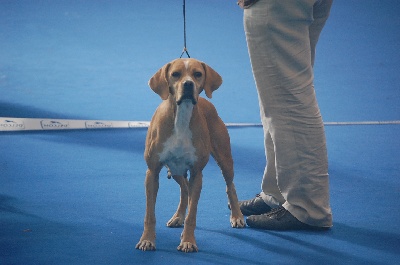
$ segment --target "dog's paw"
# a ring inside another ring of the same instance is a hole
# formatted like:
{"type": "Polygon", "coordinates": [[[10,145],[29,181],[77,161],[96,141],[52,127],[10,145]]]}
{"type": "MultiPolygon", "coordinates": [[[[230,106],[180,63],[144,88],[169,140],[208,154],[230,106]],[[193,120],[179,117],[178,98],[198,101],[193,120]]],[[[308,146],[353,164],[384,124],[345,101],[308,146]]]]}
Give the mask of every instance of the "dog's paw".
{"type": "Polygon", "coordinates": [[[234,228],[244,228],[246,225],[245,221],[243,216],[239,217],[231,217],[230,220],[231,226],[234,228]]]}
{"type": "Polygon", "coordinates": [[[166,223],[167,227],[175,228],[180,227],[182,227],[184,223],[184,218],[178,216],[174,216],[166,223]]]}
{"type": "Polygon", "coordinates": [[[141,242],[140,240],[138,244],[137,242],[136,249],[138,249],[144,251],[152,251],[156,250],[156,248],[155,243],[152,242],[148,240],[141,240],[141,242]]]}
{"type": "Polygon", "coordinates": [[[181,242],[179,246],[177,248],[178,251],[187,252],[185,253],[194,252],[198,252],[198,246],[197,248],[196,244],[192,244],[191,242],[181,242]]]}

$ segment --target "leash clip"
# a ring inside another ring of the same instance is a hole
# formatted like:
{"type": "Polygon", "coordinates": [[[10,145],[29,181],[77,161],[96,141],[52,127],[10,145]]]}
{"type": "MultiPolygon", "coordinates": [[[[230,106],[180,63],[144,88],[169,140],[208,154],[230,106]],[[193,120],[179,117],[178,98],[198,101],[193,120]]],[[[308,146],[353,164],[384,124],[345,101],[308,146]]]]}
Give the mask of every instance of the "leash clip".
{"type": "Polygon", "coordinates": [[[188,57],[189,59],[190,57],[190,56],[186,47],[184,47],[182,53],[181,53],[180,57],[181,59],[183,55],[185,52],[188,57]]]}

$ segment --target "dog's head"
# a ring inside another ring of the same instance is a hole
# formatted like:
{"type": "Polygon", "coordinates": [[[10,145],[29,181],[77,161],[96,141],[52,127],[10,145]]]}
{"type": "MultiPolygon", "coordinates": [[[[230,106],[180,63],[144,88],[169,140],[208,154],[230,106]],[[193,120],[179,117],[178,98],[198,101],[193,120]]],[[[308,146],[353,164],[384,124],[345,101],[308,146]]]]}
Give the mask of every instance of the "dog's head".
{"type": "Polygon", "coordinates": [[[197,103],[199,94],[204,90],[208,98],[212,98],[212,94],[222,83],[222,78],[218,73],[206,64],[195,59],[190,58],[186,59],[177,59],[165,65],[155,73],[153,77],[149,81],[149,85],[153,91],[157,93],[165,101],[171,94],[175,99],[177,104],[180,105],[183,100],[190,100],[193,104],[197,103]]]}

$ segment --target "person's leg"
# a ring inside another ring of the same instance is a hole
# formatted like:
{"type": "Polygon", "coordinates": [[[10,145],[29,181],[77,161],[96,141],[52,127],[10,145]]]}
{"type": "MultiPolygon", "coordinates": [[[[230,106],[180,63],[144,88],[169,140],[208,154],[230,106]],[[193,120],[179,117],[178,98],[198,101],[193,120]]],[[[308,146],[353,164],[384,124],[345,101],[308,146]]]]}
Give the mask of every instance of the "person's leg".
{"type": "MultiPolygon", "coordinates": [[[[267,176],[269,169],[267,165],[266,176],[263,181],[263,188],[268,192],[276,193],[276,186],[284,200],[283,206],[299,220],[306,224],[318,226],[331,226],[332,218],[329,203],[329,188],[327,166],[327,159],[324,129],[313,86],[313,76],[310,33],[310,28],[313,22],[314,13],[313,8],[314,3],[322,4],[322,2],[313,0],[296,1],[288,0],[261,0],[244,12],[244,24],[251,62],[262,109],[262,118],[265,130],[270,133],[275,156],[276,184],[267,176]]],[[[266,139],[267,155],[272,154],[271,141],[266,139]]],[[[275,195],[275,199],[280,202],[282,198],[275,195]]]]}
{"type": "Polygon", "coordinates": [[[267,165],[266,165],[261,186],[261,191],[260,195],[264,202],[272,208],[275,208],[281,205],[286,201],[282,195],[277,183],[276,171],[275,156],[274,144],[269,131],[266,124],[263,125],[264,131],[264,139],[265,143],[264,143],[267,161],[267,165]]]}
{"type": "Polygon", "coordinates": [[[314,4],[313,9],[313,22],[310,26],[309,29],[309,33],[311,53],[311,59],[312,67],[313,65],[314,67],[316,46],[319,39],[320,34],[329,16],[333,0],[319,0],[314,4]]]}

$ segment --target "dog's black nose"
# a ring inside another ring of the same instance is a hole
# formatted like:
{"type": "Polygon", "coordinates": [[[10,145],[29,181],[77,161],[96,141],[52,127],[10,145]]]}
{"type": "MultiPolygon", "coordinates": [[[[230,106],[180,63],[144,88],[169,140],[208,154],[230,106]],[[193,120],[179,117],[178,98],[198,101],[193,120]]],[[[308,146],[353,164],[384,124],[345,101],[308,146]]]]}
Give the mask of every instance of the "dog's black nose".
{"type": "Polygon", "coordinates": [[[193,90],[194,86],[194,83],[191,81],[185,81],[183,87],[184,85],[184,90],[193,90]]]}
{"type": "Polygon", "coordinates": [[[183,100],[191,100],[194,106],[197,102],[197,100],[195,97],[195,85],[193,81],[187,80],[182,83],[182,91],[180,91],[180,92],[177,99],[177,104],[179,105],[181,104],[183,100]]]}

